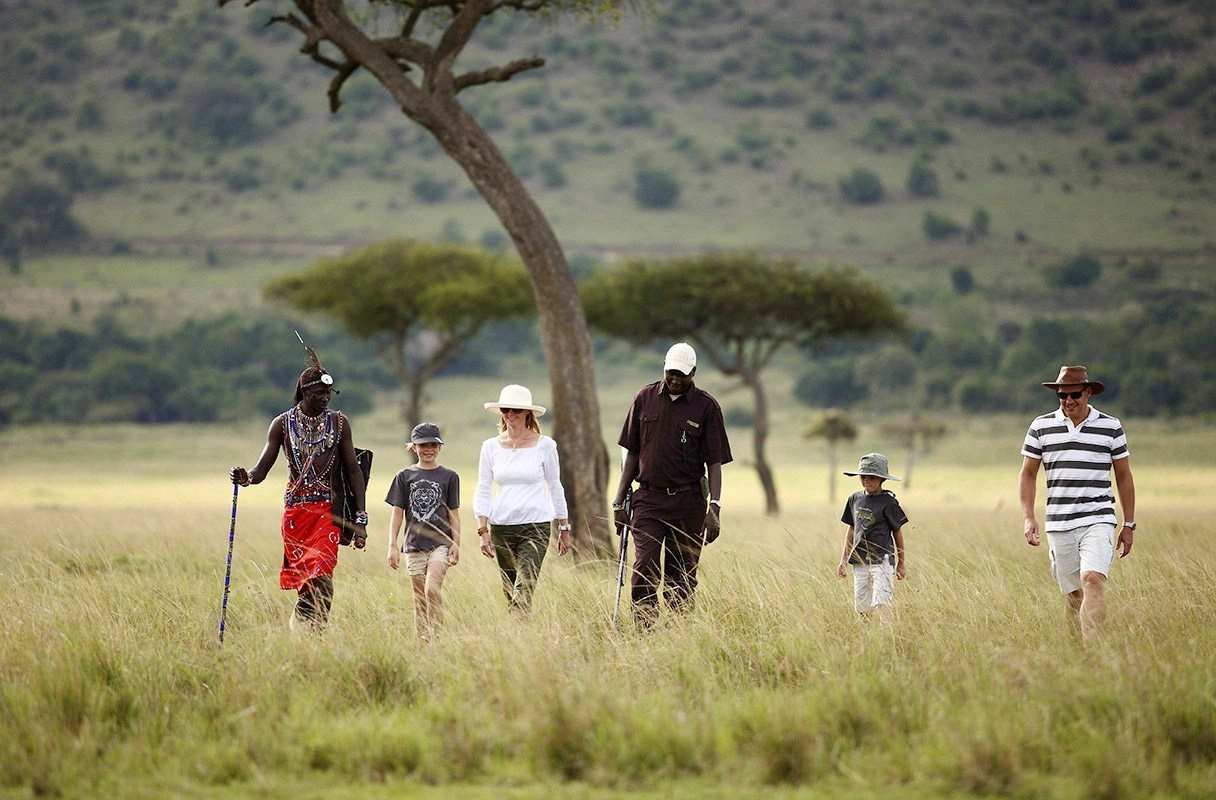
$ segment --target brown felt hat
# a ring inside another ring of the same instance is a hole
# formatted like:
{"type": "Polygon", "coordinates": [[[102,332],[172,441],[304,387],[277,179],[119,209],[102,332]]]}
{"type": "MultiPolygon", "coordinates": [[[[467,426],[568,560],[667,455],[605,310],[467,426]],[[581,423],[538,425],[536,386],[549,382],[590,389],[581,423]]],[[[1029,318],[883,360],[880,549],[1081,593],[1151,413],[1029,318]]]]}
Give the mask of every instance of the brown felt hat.
{"type": "Polygon", "coordinates": [[[1104,391],[1104,386],[1100,381],[1089,380],[1086,367],[1082,365],[1074,366],[1061,366],[1058,378],[1053,382],[1043,382],[1043,386],[1053,390],[1065,385],[1081,385],[1089,387],[1092,395],[1096,395],[1104,391]]]}

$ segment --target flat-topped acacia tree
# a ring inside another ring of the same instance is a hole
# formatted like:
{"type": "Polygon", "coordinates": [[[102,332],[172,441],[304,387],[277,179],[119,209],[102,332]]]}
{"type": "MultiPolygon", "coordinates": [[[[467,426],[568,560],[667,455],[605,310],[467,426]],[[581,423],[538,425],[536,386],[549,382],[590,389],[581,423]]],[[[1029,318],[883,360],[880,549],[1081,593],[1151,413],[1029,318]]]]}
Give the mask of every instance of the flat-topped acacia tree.
{"type": "MultiPolygon", "coordinates": [[[[328,92],[330,109],[337,111],[345,82],[361,69],[373,76],[389,93],[405,116],[431,133],[447,155],[461,167],[509,235],[527,271],[537,305],[541,341],[549,372],[553,438],[557,441],[578,556],[605,556],[612,548],[607,509],[608,458],[601,430],[591,341],[579,295],[562,248],[549,221],[490,136],[463,107],[458,95],[469,88],[507,81],[522,72],[544,66],[544,59],[534,55],[489,68],[459,73],[456,63],[482,23],[495,13],[602,13],[618,10],[625,0],[381,0],[371,5],[397,10],[397,23],[387,36],[378,30],[380,21],[351,11],[367,9],[367,3],[348,0],[292,0],[295,11],[272,17],[270,22],[294,27],[303,37],[302,52],[333,73],[328,92]]],[[[217,0],[222,7],[233,0],[217,0]]],[[[241,0],[248,6],[259,0],[241,0]]]]}
{"type": "Polygon", "coordinates": [[[887,290],[850,269],[806,269],[789,259],[773,261],[753,253],[714,253],[662,261],[634,260],[615,267],[602,268],[581,286],[589,322],[604,333],[640,345],[657,342],[664,346],[681,339],[693,343],[701,363],[707,363],[746,386],[753,396],[753,462],[764,492],[767,514],[774,515],[780,511],[775,480],[766,456],[766,444],[770,430],[768,404],[762,372],[785,346],[811,348],[834,337],[872,337],[901,331],[903,318],[887,290]]]}

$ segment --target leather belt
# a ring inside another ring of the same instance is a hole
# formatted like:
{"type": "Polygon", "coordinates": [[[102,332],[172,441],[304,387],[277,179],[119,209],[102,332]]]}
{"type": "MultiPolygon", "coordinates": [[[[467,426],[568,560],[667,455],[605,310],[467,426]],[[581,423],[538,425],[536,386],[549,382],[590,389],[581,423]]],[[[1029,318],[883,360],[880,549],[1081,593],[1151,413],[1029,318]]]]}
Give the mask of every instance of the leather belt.
{"type": "Polygon", "coordinates": [[[700,488],[700,482],[680,486],[666,487],[655,486],[655,485],[644,483],[639,483],[640,487],[646,489],[665,493],[669,496],[700,488]]]}

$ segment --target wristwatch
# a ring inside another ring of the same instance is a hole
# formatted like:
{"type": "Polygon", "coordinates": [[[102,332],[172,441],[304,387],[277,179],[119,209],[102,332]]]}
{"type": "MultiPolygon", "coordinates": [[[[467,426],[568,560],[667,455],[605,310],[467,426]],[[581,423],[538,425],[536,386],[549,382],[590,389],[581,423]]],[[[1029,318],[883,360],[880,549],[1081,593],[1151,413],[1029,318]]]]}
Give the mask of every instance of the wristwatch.
{"type": "Polygon", "coordinates": [[[1134,521],[1125,521],[1122,526],[1128,528],[1134,532],[1137,526],[1134,521]]]}

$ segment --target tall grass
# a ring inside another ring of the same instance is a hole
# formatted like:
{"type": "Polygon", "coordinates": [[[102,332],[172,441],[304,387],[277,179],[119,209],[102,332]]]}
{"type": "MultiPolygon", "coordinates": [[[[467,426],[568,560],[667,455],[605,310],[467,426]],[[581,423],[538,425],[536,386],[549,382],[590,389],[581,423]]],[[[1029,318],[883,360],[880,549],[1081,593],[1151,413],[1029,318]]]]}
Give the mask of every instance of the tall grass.
{"type": "MultiPolygon", "coordinates": [[[[977,489],[969,493],[948,464],[922,462],[918,489],[899,493],[908,513],[909,579],[897,585],[895,626],[862,625],[851,611],[851,583],[834,577],[843,532],[834,506],[817,503],[820,488],[789,497],[782,517],[765,519],[753,478],[741,469],[728,475],[725,533],[705,554],[696,612],[664,621],[648,634],[610,628],[616,564],[547,559],[531,619],[508,616],[491,563],[469,548],[445,585],[446,627],[429,645],[414,638],[409,585],[384,565],[378,520],[367,552],[342,551],[333,619],[324,638],[297,638],[286,629],[292,594],[278,591],[277,491],[263,487],[241,496],[225,646],[215,646],[229,514],[217,452],[202,458],[210,474],[150,475],[172,456],[154,452],[145,478],[160,488],[147,502],[97,501],[80,475],[104,470],[85,442],[74,456],[70,436],[49,456],[65,477],[51,503],[11,489],[41,456],[22,452],[7,434],[0,494],[9,510],[0,555],[0,796],[294,796],[304,786],[317,796],[387,786],[491,787],[523,796],[658,796],[751,796],[810,791],[825,796],[1202,797],[1216,792],[1216,551],[1209,545],[1212,509],[1191,472],[1143,458],[1136,477],[1193,489],[1188,505],[1142,494],[1137,549],[1112,572],[1106,637],[1086,650],[1072,641],[1043,551],[1025,546],[1013,491],[1013,475],[995,459],[971,469],[977,489]],[[166,503],[175,480],[182,494],[166,503]]],[[[109,462],[121,472],[138,454],[115,442],[109,462]]],[[[217,447],[231,446],[234,431],[216,428],[217,447]]]]}

